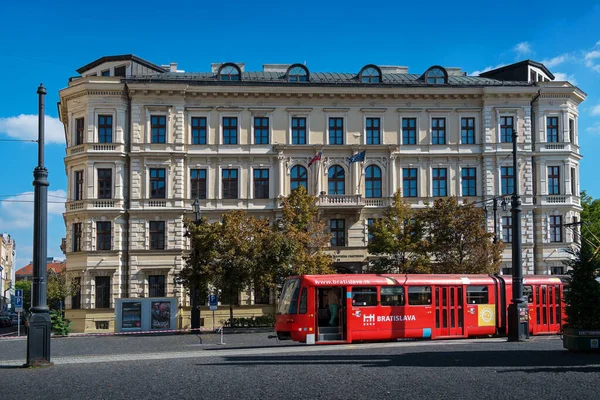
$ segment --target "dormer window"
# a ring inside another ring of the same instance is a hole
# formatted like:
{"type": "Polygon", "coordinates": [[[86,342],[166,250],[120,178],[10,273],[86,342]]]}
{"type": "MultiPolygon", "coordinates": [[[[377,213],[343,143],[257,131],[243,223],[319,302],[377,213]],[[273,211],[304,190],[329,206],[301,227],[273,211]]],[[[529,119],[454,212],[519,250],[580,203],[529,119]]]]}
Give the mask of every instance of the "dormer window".
{"type": "Polygon", "coordinates": [[[219,68],[218,75],[218,80],[223,81],[241,81],[241,72],[238,66],[232,63],[228,63],[223,65],[219,68]]]}
{"type": "Polygon", "coordinates": [[[424,75],[425,81],[428,84],[446,84],[448,79],[447,71],[443,67],[434,66],[427,70],[424,75]]]}
{"type": "Polygon", "coordinates": [[[286,74],[288,82],[309,82],[309,74],[308,69],[304,66],[300,64],[294,64],[288,68],[288,70],[286,74]]]}
{"type": "Polygon", "coordinates": [[[382,77],[381,70],[377,66],[373,65],[368,65],[363,68],[359,74],[359,78],[360,82],[365,83],[379,83],[382,81],[382,77]]]}

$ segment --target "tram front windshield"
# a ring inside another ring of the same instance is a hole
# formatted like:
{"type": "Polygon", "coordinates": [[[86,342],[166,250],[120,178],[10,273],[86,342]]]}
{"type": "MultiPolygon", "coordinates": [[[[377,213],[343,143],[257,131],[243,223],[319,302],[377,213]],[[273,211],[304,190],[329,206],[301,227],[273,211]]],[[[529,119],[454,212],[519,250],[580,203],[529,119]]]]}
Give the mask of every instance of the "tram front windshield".
{"type": "Polygon", "coordinates": [[[294,313],[291,310],[291,306],[296,305],[295,309],[297,309],[298,292],[300,284],[300,279],[290,279],[285,282],[277,309],[277,314],[287,314],[294,313]]]}

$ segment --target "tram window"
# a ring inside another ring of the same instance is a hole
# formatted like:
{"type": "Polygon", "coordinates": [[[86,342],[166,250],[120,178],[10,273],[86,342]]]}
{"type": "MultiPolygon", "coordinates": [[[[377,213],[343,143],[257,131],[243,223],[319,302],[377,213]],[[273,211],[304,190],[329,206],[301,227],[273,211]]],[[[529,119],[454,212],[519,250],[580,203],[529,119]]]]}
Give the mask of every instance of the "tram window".
{"type": "Polygon", "coordinates": [[[306,314],[307,312],[307,290],[306,288],[302,288],[301,296],[300,301],[299,313],[302,314],[306,314]]]}
{"type": "Polygon", "coordinates": [[[526,301],[529,303],[533,303],[533,289],[531,285],[525,285],[523,288],[523,297],[528,300],[526,301]]]}
{"type": "Polygon", "coordinates": [[[352,305],[357,306],[377,306],[377,291],[375,287],[361,287],[359,288],[353,288],[352,293],[352,305]]]}
{"type": "Polygon", "coordinates": [[[432,291],[430,286],[412,286],[408,288],[408,299],[409,305],[431,305],[432,297],[432,291]]]}
{"type": "Polygon", "coordinates": [[[489,304],[488,288],[487,286],[467,286],[467,304],[489,304]]]}
{"type": "Polygon", "coordinates": [[[297,314],[297,304],[298,292],[300,284],[300,279],[290,279],[285,282],[277,309],[277,314],[297,314]]]}
{"type": "Polygon", "coordinates": [[[381,306],[402,306],[405,304],[404,295],[404,287],[381,287],[381,306]]]}

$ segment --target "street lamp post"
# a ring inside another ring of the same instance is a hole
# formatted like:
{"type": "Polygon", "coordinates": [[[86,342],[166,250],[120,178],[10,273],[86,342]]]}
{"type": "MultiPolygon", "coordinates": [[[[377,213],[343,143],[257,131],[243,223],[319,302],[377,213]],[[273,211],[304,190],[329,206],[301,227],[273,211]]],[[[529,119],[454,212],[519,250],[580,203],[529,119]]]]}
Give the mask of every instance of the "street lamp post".
{"type": "MultiPolygon", "coordinates": [[[[191,290],[191,330],[200,329],[200,322],[201,324],[200,315],[199,294],[199,290],[198,285],[194,284],[191,290]]],[[[198,225],[201,219],[200,202],[197,196],[193,204],[193,208],[195,215],[195,224],[198,225]]],[[[191,250],[195,252],[197,251],[194,245],[193,238],[192,239],[192,243],[193,249],[191,250]]]]}
{"type": "Polygon", "coordinates": [[[31,295],[31,302],[32,306],[30,310],[27,344],[27,360],[25,366],[52,366],[50,359],[50,344],[51,324],[47,299],[46,267],[47,249],[47,204],[48,172],[44,165],[44,97],[47,91],[41,83],[37,90],[39,97],[38,128],[38,165],[34,170],[34,198],[33,273],[31,295]]]}
{"type": "MultiPolygon", "coordinates": [[[[498,201],[498,197],[495,197],[492,199],[493,203],[493,215],[494,231],[493,244],[497,243],[498,239],[497,221],[498,201]]],[[[506,213],[507,204],[505,200],[503,199],[501,203],[502,210],[506,213]]],[[[487,218],[487,207],[484,203],[484,210],[487,218]]],[[[488,199],[487,198],[486,202],[490,200],[488,199]]]]}
{"type": "Polygon", "coordinates": [[[513,298],[508,310],[508,341],[522,341],[529,338],[529,319],[528,306],[523,297],[522,249],[521,244],[521,201],[519,193],[519,180],[517,134],[516,128],[513,132],[513,160],[514,182],[514,192],[512,198],[512,294],[513,298]]]}

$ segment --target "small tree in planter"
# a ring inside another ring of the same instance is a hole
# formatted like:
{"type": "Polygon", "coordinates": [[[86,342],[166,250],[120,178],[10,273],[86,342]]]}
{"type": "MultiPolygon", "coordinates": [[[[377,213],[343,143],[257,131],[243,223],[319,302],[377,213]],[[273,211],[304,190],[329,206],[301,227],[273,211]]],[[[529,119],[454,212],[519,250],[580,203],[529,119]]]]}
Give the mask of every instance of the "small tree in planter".
{"type": "Polygon", "coordinates": [[[600,283],[595,279],[600,266],[600,262],[591,245],[584,240],[580,249],[574,253],[575,258],[567,263],[572,269],[568,272],[571,278],[564,296],[565,297],[567,321],[563,334],[563,346],[569,350],[578,351],[600,351],[600,283]]]}

